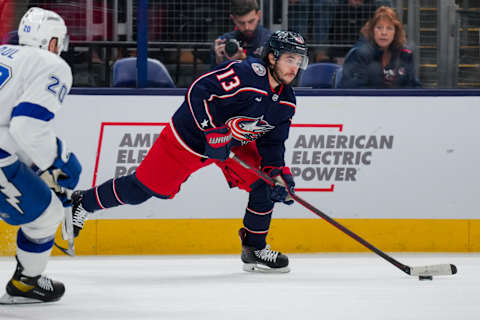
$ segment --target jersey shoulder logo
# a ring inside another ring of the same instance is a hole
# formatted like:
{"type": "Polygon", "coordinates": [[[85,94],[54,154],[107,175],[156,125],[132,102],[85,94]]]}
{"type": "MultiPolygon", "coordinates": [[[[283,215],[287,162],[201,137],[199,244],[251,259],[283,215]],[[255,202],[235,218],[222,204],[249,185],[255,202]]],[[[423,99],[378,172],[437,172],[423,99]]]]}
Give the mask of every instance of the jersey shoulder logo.
{"type": "Polygon", "coordinates": [[[258,76],[262,77],[266,75],[266,70],[264,66],[262,64],[258,63],[252,63],[251,66],[254,71],[258,76]]]}
{"type": "Polygon", "coordinates": [[[226,125],[231,129],[233,138],[245,144],[256,140],[263,135],[276,127],[271,125],[263,119],[263,116],[256,118],[249,117],[243,116],[237,116],[230,119],[226,121],[226,125]]]}

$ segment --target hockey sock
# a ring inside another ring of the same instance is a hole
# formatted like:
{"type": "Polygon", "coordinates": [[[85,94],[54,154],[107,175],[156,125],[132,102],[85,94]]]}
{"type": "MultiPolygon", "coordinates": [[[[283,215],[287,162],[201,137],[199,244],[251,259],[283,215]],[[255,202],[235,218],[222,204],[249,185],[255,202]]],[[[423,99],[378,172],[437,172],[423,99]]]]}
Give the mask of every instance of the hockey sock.
{"type": "Polygon", "coordinates": [[[24,268],[22,274],[30,277],[39,275],[44,272],[50,255],[54,240],[53,235],[43,239],[30,239],[20,228],[17,233],[17,257],[24,268]]]}
{"type": "Polygon", "coordinates": [[[255,211],[250,208],[246,208],[246,213],[243,220],[244,226],[247,231],[246,237],[243,243],[248,246],[253,246],[258,249],[263,249],[266,245],[266,237],[268,233],[271,218],[271,214],[272,210],[264,212],[260,211],[255,211]]]}
{"type": "Polygon", "coordinates": [[[126,204],[139,204],[152,197],[139,183],[135,176],[133,175],[124,176],[116,179],[111,179],[100,185],[82,192],[83,196],[82,201],[82,205],[85,210],[93,213],[94,211],[126,204]]]}
{"type": "Polygon", "coordinates": [[[268,190],[269,186],[263,184],[252,190],[249,195],[249,201],[243,221],[245,229],[247,230],[247,234],[244,240],[244,244],[248,246],[253,246],[259,249],[263,249],[266,245],[266,237],[268,233],[272,214],[274,205],[274,203],[270,200],[268,190]]]}

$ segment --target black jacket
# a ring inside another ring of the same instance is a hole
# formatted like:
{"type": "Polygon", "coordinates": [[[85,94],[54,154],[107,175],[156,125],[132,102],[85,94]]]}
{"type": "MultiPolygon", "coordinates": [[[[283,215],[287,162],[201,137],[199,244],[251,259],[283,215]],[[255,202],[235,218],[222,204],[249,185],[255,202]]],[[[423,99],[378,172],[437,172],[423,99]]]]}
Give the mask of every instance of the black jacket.
{"type": "MultiPolygon", "coordinates": [[[[268,39],[270,38],[271,34],[270,30],[267,29],[260,25],[259,25],[255,31],[254,36],[250,39],[244,39],[239,31],[234,31],[226,33],[219,37],[219,39],[235,39],[239,41],[241,46],[245,51],[246,57],[254,57],[261,58],[262,56],[263,49],[268,39]]],[[[212,69],[217,66],[214,48],[212,45],[212,49],[210,54],[211,58],[211,67],[212,69]]]]}
{"type": "Polygon", "coordinates": [[[382,62],[383,51],[379,49],[377,45],[362,38],[348,53],[345,58],[342,77],[339,86],[341,88],[420,88],[421,85],[415,73],[415,67],[413,54],[412,50],[406,48],[398,49],[392,49],[392,55],[389,64],[383,69],[382,62]]]}

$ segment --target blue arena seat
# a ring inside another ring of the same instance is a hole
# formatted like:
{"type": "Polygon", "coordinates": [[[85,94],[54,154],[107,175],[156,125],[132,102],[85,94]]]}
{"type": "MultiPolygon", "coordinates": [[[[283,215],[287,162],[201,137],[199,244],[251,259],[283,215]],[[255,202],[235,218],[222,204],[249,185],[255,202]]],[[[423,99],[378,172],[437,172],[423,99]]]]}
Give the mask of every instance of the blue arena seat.
{"type": "Polygon", "coordinates": [[[302,72],[299,82],[298,86],[301,87],[324,88],[332,88],[332,80],[335,73],[340,66],[334,63],[316,63],[308,65],[306,70],[302,72]]]}
{"type": "MultiPolygon", "coordinates": [[[[113,78],[112,83],[113,87],[136,87],[137,71],[137,61],[136,57],[118,59],[113,66],[113,78]]],[[[148,57],[148,87],[171,88],[175,87],[174,83],[166,67],[159,61],[148,57]]]]}
{"type": "Polygon", "coordinates": [[[339,88],[340,83],[343,73],[343,67],[340,67],[336,72],[333,79],[333,87],[335,88],[339,88]]]}

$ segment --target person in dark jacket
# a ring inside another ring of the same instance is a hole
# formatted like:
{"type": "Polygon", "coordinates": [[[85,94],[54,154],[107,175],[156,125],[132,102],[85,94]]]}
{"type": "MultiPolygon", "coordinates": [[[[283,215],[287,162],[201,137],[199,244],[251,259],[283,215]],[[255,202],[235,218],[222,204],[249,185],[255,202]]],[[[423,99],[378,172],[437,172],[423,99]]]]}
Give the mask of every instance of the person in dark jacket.
{"type": "Polygon", "coordinates": [[[215,40],[211,53],[211,67],[213,68],[222,63],[229,60],[243,60],[247,57],[254,57],[261,58],[264,45],[271,35],[270,31],[259,24],[261,19],[261,11],[257,0],[232,0],[231,5],[231,13],[230,17],[235,26],[235,30],[222,35],[215,40]]]}
{"type": "Polygon", "coordinates": [[[416,76],[416,72],[412,50],[406,48],[406,33],[394,9],[383,6],[376,10],[375,14],[365,25],[361,31],[361,40],[347,53],[344,64],[342,76],[339,86],[341,88],[418,88],[422,86],[416,76]]]}

